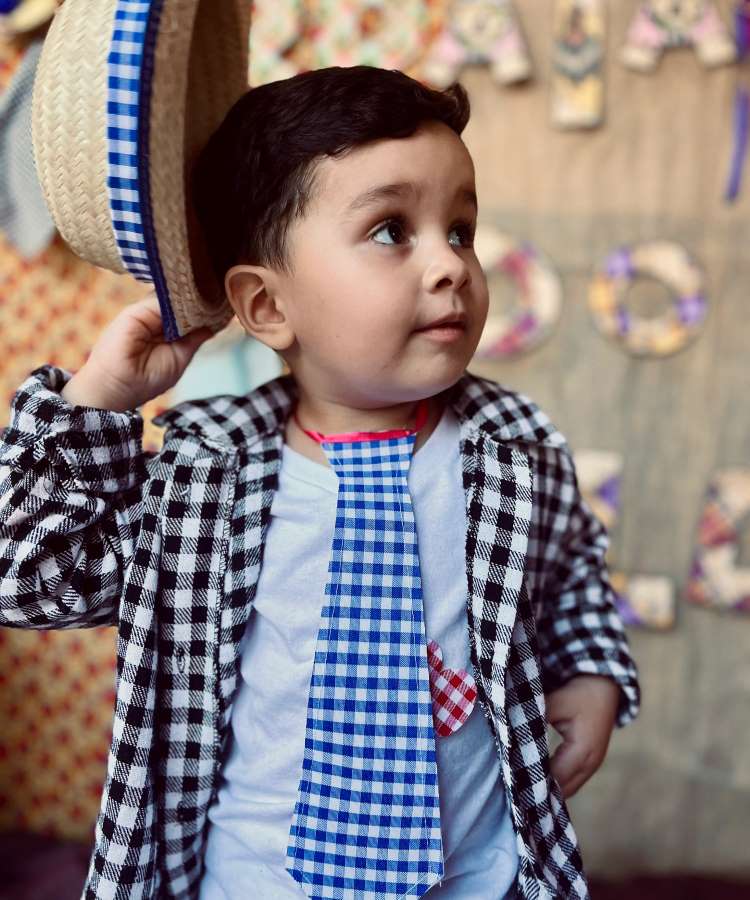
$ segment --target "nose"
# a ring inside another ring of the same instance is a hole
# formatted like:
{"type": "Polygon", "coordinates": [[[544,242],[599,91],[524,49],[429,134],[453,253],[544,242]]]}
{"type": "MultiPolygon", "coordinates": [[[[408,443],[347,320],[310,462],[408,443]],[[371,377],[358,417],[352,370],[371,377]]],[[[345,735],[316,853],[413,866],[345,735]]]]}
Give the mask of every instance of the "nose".
{"type": "Polygon", "coordinates": [[[471,284],[471,273],[467,262],[453,246],[446,242],[442,242],[430,249],[430,258],[424,274],[424,290],[429,293],[452,286],[453,291],[457,292],[471,284]]]}

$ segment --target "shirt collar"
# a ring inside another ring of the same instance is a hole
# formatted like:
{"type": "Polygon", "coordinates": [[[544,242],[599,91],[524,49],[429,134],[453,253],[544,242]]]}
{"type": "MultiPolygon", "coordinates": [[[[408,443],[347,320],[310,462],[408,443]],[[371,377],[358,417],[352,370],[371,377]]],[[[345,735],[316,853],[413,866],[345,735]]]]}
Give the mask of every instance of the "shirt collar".
{"type": "MultiPolygon", "coordinates": [[[[167,436],[172,430],[193,434],[206,443],[228,451],[251,450],[254,445],[282,432],[297,398],[296,382],[291,374],[283,374],[242,395],[219,395],[207,398],[185,401],[154,417],[153,425],[167,427],[167,436]]],[[[465,371],[459,380],[445,391],[446,398],[461,423],[462,431],[475,431],[497,441],[524,441],[559,446],[565,443],[565,439],[543,411],[526,395],[465,371]]]]}

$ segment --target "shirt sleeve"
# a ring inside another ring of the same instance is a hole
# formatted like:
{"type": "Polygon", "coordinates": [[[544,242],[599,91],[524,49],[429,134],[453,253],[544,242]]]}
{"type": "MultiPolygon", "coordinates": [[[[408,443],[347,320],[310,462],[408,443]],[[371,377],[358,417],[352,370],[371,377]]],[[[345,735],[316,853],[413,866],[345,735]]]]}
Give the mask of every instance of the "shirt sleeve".
{"type": "Polygon", "coordinates": [[[0,432],[0,625],[38,629],[85,627],[114,624],[117,620],[124,572],[131,559],[140,526],[143,492],[157,454],[142,450],[143,418],[138,410],[119,412],[70,404],[60,393],[73,374],[51,364],[35,369],[19,387],[11,402],[10,424],[0,432]]]}
{"type": "MultiPolygon", "coordinates": [[[[547,497],[546,557],[537,610],[537,631],[541,655],[543,688],[547,694],[579,674],[601,675],[616,681],[621,691],[615,725],[622,727],[637,716],[640,706],[640,691],[637,668],[631,653],[624,625],[616,605],[616,597],[610,582],[605,557],[610,542],[606,529],[581,496],[574,463],[569,449],[566,445],[555,449],[554,478],[554,497],[547,497]]],[[[551,482],[547,464],[547,483],[551,482]]]]}

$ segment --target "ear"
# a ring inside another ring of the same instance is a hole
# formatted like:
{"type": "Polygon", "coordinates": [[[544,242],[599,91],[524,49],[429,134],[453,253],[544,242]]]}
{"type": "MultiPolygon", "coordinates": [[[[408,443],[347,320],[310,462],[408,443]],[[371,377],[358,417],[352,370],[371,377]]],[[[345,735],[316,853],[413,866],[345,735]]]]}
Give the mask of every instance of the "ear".
{"type": "Polygon", "coordinates": [[[225,290],[231,306],[247,333],[276,351],[286,350],[294,341],[295,337],[284,310],[284,304],[278,294],[278,280],[272,269],[262,266],[241,264],[234,266],[228,270],[225,276],[225,290]]]}

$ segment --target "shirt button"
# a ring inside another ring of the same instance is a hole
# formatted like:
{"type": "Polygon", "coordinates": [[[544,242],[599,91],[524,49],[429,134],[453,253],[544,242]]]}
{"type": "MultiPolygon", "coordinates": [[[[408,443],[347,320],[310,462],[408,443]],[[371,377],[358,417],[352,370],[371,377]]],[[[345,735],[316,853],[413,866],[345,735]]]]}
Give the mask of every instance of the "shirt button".
{"type": "Polygon", "coordinates": [[[176,657],[178,670],[182,673],[185,669],[185,650],[182,646],[178,647],[176,657]]]}
{"type": "Polygon", "coordinates": [[[176,809],[177,815],[178,820],[183,823],[187,821],[188,817],[188,811],[185,804],[181,800],[177,805],[176,809]]]}
{"type": "Polygon", "coordinates": [[[54,484],[52,480],[48,478],[44,478],[42,483],[44,490],[51,493],[54,487],[54,484]]]}

